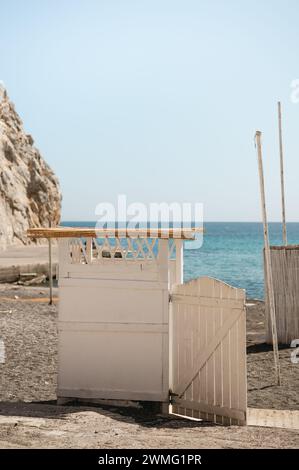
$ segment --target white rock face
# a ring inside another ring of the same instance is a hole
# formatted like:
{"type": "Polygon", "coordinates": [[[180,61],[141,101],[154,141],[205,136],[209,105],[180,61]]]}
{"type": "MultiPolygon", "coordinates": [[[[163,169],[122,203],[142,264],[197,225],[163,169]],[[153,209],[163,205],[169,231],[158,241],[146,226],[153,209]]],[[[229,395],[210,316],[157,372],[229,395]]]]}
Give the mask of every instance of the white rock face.
{"type": "Polygon", "coordinates": [[[9,100],[5,89],[0,86],[0,251],[13,244],[27,244],[35,242],[28,239],[25,232],[28,228],[41,226],[48,227],[50,220],[53,226],[58,224],[60,220],[61,202],[61,194],[57,178],[51,169],[34,146],[33,137],[25,134],[22,122],[15,110],[13,103],[9,100]]]}

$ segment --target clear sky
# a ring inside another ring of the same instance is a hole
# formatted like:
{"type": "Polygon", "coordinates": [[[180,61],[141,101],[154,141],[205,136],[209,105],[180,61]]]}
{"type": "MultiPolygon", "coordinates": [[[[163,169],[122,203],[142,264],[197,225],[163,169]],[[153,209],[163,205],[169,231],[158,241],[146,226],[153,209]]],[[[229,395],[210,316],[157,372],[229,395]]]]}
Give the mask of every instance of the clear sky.
{"type": "Polygon", "coordinates": [[[101,201],[114,202],[118,194],[127,194],[129,202],[203,202],[205,221],[247,221],[260,220],[259,190],[256,155],[253,139],[256,128],[263,131],[267,200],[270,220],[280,220],[279,163],[276,108],[278,98],[283,102],[285,151],[285,166],[287,217],[288,221],[299,221],[299,105],[291,102],[291,82],[299,77],[299,0],[55,0],[0,0],[0,77],[24,122],[26,131],[32,134],[42,154],[60,178],[63,194],[63,220],[95,220],[94,207],[101,201]]]}

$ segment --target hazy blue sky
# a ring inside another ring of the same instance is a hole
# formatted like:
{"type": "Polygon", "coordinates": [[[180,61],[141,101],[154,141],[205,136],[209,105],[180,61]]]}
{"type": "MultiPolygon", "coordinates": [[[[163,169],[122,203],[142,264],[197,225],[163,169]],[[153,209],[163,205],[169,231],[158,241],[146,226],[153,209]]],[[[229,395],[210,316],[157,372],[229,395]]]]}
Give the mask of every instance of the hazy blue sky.
{"type": "Polygon", "coordinates": [[[279,167],[276,104],[280,98],[284,105],[286,195],[288,221],[299,220],[299,104],[293,104],[290,99],[292,80],[299,78],[299,0],[138,0],[0,0],[0,75],[25,124],[43,155],[59,177],[63,192],[63,219],[95,219],[94,210],[97,203],[104,201],[114,202],[118,193],[127,193],[129,202],[192,201],[204,202],[205,220],[260,220],[260,210],[257,165],[253,139],[256,128],[264,131],[264,152],[269,218],[276,221],[280,219],[279,167]]]}

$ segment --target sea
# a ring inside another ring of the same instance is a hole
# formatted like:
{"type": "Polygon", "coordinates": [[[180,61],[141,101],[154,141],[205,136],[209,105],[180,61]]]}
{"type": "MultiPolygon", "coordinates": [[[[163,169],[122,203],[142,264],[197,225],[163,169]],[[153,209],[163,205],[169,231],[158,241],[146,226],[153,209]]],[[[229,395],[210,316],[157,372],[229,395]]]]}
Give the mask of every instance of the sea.
{"type": "MultiPolygon", "coordinates": [[[[184,280],[187,281],[202,276],[210,276],[221,280],[233,286],[245,289],[247,298],[264,299],[263,247],[264,243],[263,236],[263,223],[253,222],[206,222],[204,226],[203,242],[197,249],[190,249],[190,244],[184,250],[184,280]]],[[[280,223],[269,223],[269,236],[271,245],[282,245],[282,227],[280,223]]],[[[288,244],[299,244],[299,223],[287,223],[288,244]]],[[[64,221],[61,225],[79,227],[94,227],[96,222],[86,221],[82,222],[74,221],[64,221]]]]}

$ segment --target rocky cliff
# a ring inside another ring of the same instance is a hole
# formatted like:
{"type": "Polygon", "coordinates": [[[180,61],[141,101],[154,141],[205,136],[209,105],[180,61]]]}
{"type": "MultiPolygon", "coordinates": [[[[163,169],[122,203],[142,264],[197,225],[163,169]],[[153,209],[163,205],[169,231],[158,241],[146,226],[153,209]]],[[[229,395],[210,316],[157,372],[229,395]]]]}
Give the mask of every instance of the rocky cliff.
{"type": "Polygon", "coordinates": [[[40,226],[49,226],[49,220],[54,225],[58,224],[60,219],[61,199],[61,194],[58,181],[54,173],[41,156],[40,152],[34,146],[33,138],[25,133],[21,119],[16,112],[13,104],[9,99],[5,90],[0,85],[0,251],[12,244],[27,244],[33,242],[26,237],[26,228],[40,226]]]}

